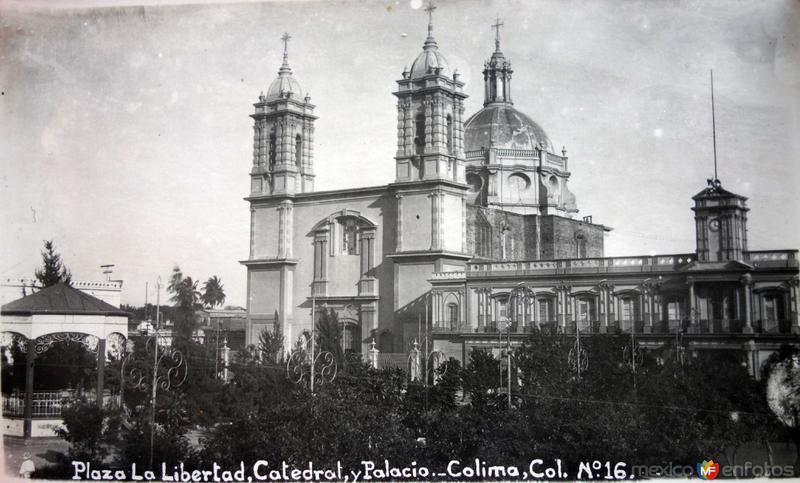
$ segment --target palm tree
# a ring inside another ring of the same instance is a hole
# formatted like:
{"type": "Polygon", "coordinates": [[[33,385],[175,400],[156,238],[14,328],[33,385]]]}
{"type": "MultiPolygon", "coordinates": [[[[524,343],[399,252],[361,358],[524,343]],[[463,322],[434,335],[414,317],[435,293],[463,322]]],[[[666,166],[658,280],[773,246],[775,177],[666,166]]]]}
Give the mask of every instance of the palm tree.
{"type": "Polygon", "coordinates": [[[221,283],[221,279],[215,275],[216,276],[211,277],[204,283],[203,290],[201,297],[202,302],[208,307],[215,307],[224,304],[226,297],[223,284],[221,283]]]}
{"type": "Polygon", "coordinates": [[[175,330],[176,334],[183,337],[190,338],[194,330],[194,312],[199,304],[200,296],[198,289],[198,282],[189,277],[184,278],[178,283],[176,275],[181,273],[176,265],[170,284],[168,288],[173,295],[170,300],[175,304],[176,312],[175,330]]]}
{"type": "Polygon", "coordinates": [[[169,283],[167,287],[167,292],[175,294],[179,289],[179,287],[183,281],[184,277],[182,272],[178,265],[175,265],[171,274],[169,283]]]}

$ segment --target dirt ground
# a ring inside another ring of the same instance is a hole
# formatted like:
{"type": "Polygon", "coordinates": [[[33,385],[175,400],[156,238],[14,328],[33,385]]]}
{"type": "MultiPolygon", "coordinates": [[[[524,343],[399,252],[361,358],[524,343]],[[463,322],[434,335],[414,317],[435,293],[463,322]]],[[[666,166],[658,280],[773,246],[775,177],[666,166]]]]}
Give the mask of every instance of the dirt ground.
{"type": "Polygon", "coordinates": [[[30,452],[33,461],[37,469],[47,466],[56,462],[56,458],[58,453],[66,455],[69,448],[69,443],[59,438],[39,438],[26,440],[22,438],[6,436],[3,437],[2,460],[2,474],[11,477],[18,477],[19,468],[24,459],[23,456],[26,451],[30,452]]]}

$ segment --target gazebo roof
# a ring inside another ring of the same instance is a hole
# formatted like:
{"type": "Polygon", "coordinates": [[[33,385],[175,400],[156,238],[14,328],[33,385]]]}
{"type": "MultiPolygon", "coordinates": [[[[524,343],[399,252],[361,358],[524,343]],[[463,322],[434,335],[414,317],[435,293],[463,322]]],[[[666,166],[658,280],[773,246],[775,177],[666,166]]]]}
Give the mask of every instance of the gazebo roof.
{"type": "Polygon", "coordinates": [[[63,283],[59,283],[3,305],[0,310],[0,314],[5,315],[61,314],[77,315],[78,314],[85,315],[130,316],[130,314],[97,298],[63,283]]]}

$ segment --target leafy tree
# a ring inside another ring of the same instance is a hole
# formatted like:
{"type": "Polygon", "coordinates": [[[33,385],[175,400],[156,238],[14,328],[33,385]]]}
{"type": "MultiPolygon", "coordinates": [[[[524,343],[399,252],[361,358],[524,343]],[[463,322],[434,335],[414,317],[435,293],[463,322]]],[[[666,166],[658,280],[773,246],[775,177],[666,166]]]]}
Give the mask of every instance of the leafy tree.
{"type": "Polygon", "coordinates": [[[483,410],[498,403],[497,394],[497,389],[500,385],[500,361],[489,351],[473,348],[469,355],[469,361],[466,368],[463,373],[463,385],[465,394],[469,397],[470,403],[473,407],[483,410]]]}
{"type": "Polygon", "coordinates": [[[220,280],[217,276],[210,277],[204,284],[201,298],[202,302],[208,307],[215,307],[224,304],[226,297],[224,290],[224,287],[220,280]]]}
{"type": "Polygon", "coordinates": [[[43,263],[41,268],[36,269],[35,276],[39,283],[41,288],[49,287],[61,283],[71,285],[71,273],[62,262],[61,255],[55,250],[55,246],[52,240],[44,240],[44,250],[41,252],[43,263]]]}
{"type": "Polygon", "coordinates": [[[800,350],[796,347],[782,346],[778,352],[772,355],[765,365],[764,374],[767,380],[767,400],[769,407],[776,415],[781,424],[786,428],[795,445],[796,452],[795,469],[800,472],[800,350]]]}
{"type": "Polygon", "coordinates": [[[317,342],[319,352],[326,351],[334,355],[336,362],[341,365],[343,362],[343,353],[341,341],[342,336],[337,313],[331,308],[323,308],[317,321],[317,342]]]}
{"type": "Polygon", "coordinates": [[[85,402],[80,400],[62,408],[63,427],[57,429],[56,433],[62,438],[71,443],[69,455],[72,460],[101,463],[108,454],[108,448],[105,443],[112,439],[118,428],[116,424],[112,424],[109,429],[108,416],[95,402],[85,402]]]}
{"type": "Polygon", "coordinates": [[[283,358],[283,354],[284,338],[277,310],[276,309],[274,320],[273,328],[271,332],[265,327],[259,335],[258,349],[266,360],[271,363],[280,362],[283,358]]]}

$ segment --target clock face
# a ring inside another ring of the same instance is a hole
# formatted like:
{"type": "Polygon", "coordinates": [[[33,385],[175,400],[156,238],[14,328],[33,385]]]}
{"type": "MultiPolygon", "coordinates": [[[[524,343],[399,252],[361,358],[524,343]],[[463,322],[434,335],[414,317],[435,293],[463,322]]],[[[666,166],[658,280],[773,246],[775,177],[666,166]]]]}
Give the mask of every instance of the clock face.
{"type": "Polygon", "coordinates": [[[719,220],[715,218],[716,219],[712,219],[709,223],[709,228],[714,231],[717,231],[719,228],[719,220]]]}

